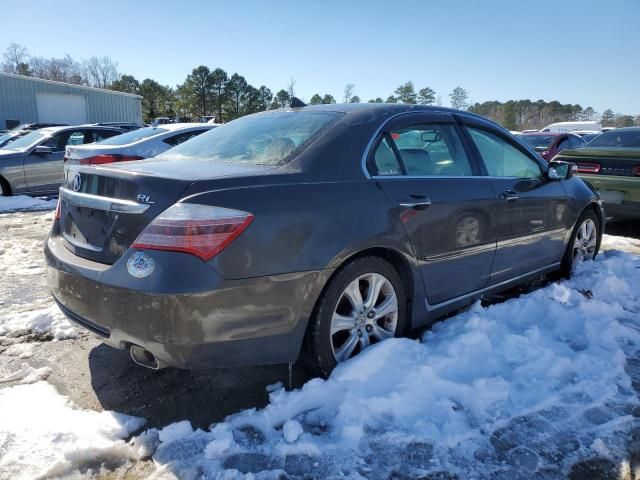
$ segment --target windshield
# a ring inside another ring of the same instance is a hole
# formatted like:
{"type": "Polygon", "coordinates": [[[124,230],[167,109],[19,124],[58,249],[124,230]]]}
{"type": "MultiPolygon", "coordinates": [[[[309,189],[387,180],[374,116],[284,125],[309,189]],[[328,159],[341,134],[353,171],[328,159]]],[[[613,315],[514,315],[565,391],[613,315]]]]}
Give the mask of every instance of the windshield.
{"type": "Polygon", "coordinates": [[[597,147],[640,148],[640,129],[635,129],[633,130],[612,130],[601,135],[596,138],[589,143],[589,147],[597,147]]]}
{"type": "Polygon", "coordinates": [[[114,136],[99,142],[96,144],[105,145],[125,145],[166,132],[169,130],[156,127],[147,127],[128,132],[123,134],[114,136]]]}
{"type": "Polygon", "coordinates": [[[535,149],[535,148],[542,149],[540,148],[548,149],[556,138],[556,136],[552,135],[521,135],[519,138],[523,140],[535,149]]]}
{"type": "Polygon", "coordinates": [[[242,118],[214,129],[167,151],[155,158],[180,158],[221,162],[276,166],[284,165],[304,150],[307,144],[319,134],[322,129],[339,118],[341,114],[334,112],[313,112],[303,111],[289,112],[270,112],[242,118]]]}
{"type": "Polygon", "coordinates": [[[25,150],[31,147],[43,139],[47,137],[47,135],[39,132],[40,131],[34,131],[10,143],[2,148],[13,150],[25,150]]]}

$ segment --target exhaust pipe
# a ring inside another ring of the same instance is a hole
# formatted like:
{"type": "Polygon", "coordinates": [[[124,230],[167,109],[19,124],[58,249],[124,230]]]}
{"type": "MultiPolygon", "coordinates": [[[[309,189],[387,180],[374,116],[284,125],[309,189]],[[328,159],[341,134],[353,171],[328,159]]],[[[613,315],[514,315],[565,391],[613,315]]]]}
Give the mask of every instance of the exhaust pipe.
{"type": "Polygon", "coordinates": [[[141,366],[154,370],[158,370],[161,368],[160,363],[151,352],[144,348],[137,345],[132,345],[129,350],[131,358],[133,362],[141,366]]]}

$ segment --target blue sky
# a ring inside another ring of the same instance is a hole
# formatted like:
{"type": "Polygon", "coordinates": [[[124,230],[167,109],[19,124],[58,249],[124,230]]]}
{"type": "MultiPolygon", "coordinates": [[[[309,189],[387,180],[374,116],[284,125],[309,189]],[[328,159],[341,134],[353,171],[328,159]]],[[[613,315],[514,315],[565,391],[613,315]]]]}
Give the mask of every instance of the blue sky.
{"type": "Polygon", "coordinates": [[[47,56],[109,56],[118,62],[120,71],[174,86],[183,81],[192,68],[201,64],[243,74],[254,86],[266,85],[274,91],[285,88],[292,77],[296,80],[296,95],[308,99],[314,92],[331,93],[340,101],[345,83],[355,83],[355,93],[364,101],[377,96],[385,98],[400,84],[411,79],[418,89],[430,85],[442,98],[444,106],[449,104],[448,95],[455,86],[467,88],[472,102],[529,98],[558,101],[637,115],[640,111],[640,0],[437,1],[259,1],[249,0],[223,1],[119,1],[97,2],[57,0],[39,1],[22,0],[5,3],[0,22],[0,50],[13,41],[25,45],[32,54],[47,56]]]}

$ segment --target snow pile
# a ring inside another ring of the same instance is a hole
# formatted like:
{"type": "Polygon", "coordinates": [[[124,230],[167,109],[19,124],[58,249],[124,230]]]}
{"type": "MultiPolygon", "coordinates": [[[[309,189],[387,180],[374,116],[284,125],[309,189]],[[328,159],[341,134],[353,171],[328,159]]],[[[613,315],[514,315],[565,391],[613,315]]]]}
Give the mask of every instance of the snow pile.
{"type": "Polygon", "coordinates": [[[2,272],[7,276],[12,275],[19,276],[44,274],[43,242],[41,241],[21,239],[19,243],[11,239],[7,238],[0,241],[0,272],[2,272]]]}
{"type": "Polygon", "coordinates": [[[638,403],[625,360],[640,349],[639,295],[640,259],[612,249],[599,256],[596,262],[581,265],[573,280],[554,284],[524,296],[485,308],[475,305],[470,311],[439,324],[423,336],[422,342],[395,338],[376,345],[336,369],[329,380],[311,379],[302,389],[289,393],[280,388],[270,393],[270,404],[262,410],[248,409],[205,431],[192,429],[188,422],[171,425],[160,431],[150,429],[140,440],[146,450],[155,449],[153,459],[163,478],[193,478],[203,472],[205,478],[235,478],[236,474],[258,473],[257,478],[275,478],[283,471],[292,476],[372,478],[411,477],[444,470],[464,478],[563,477],[576,459],[600,455],[624,455],[631,427],[637,425],[638,403]]]}
{"type": "Polygon", "coordinates": [[[30,385],[22,385],[0,390],[0,479],[25,479],[61,476],[78,467],[99,468],[101,462],[123,461],[136,456],[134,447],[121,440],[144,424],[144,419],[108,412],[93,412],[79,409],[67,399],[57,393],[54,387],[45,382],[40,382],[30,385]]]}
{"type": "Polygon", "coordinates": [[[620,250],[637,255],[640,255],[640,240],[634,238],[617,236],[607,235],[606,234],[602,236],[601,249],[604,250],[615,249],[620,250]]]}
{"type": "Polygon", "coordinates": [[[27,363],[22,363],[20,369],[12,373],[0,378],[0,384],[19,380],[21,384],[28,384],[37,382],[45,379],[51,374],[51,367],[46,367],[36,368],[32,367],[27,363]]]}
{"type": "Polygon", "coordinates": [[[13,337],[31,334],[51,336],[56,340],[60,340],[77,337],[79,333],[77,329],[71,324],[56,305],[51,305],[50,307],[42,309],[19,312],[12,311],[0,313],[0,337],[13,337]]]}
{"type": "Polygon", "coordinates": [[[57,204],[57,199],[49,200],[42,198],[36,198],[24,195],[15,195],[13,196],[0,196],[0,213],[6,212],[19,211],[50,210],[55,209],[57,204]]]}

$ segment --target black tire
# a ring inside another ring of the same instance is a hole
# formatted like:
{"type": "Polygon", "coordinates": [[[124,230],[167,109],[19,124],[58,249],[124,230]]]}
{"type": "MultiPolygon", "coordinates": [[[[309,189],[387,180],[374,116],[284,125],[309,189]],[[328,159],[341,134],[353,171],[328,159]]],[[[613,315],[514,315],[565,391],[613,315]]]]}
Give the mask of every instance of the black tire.
{"type": "Polygon", "coordinates": [[[558,273],[563,278],[570,278],[573,272],[574,262],[574,244],[580,228],[585,221],[590,220],[594,223],[596,230],[596,244],[593,256],[589,259],[595,259],[596,256],[599,250],[602,234],[600,221],[594,211],[589,208],[582,213],[575,225],[563,256],[560,269],[558,273]]]}
{"type": "Polygon", "coordinates": [[[356,259],[341,268],[330,281],[323,292],[315,307],[309,322],[306,345],[305,362],[313,374],[327,377],[338,363],[334,355],[332,344],[331,321],[345,290],[355,279],[370,274],[382,275],[392,285],[397,301],[397,313],[394,337],[401,337],[406,331],[407,303],[406,296],[401,278],[393,266],[386,261],[378,257],[369,256],[356,259]]]}
{"type": "Polygon", "coordinates": [[[11,190],[9,185],[7,181],[2,177],[0,177],[0,196],[11,196],[11,190]]]}

